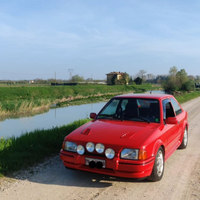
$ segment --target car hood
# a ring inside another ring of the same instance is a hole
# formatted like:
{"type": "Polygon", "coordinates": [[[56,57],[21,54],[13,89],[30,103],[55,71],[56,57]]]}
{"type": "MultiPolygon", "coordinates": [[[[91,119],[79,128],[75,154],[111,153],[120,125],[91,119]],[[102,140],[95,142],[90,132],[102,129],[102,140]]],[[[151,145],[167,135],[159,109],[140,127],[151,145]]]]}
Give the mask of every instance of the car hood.
{"type": "Polygon", "coordinates": [[[97,143],[101,143],[105,145],[114,146],[122,146],[128,148],[139,148],[146,139],[160,127],[160,124],[154,123],[140,122],[128,121],[94,120],[80,127],[74,131],[69,135],[66,138],[66,140],[69,140],[78,144],[81,144],[89,142],[97,143]]]}

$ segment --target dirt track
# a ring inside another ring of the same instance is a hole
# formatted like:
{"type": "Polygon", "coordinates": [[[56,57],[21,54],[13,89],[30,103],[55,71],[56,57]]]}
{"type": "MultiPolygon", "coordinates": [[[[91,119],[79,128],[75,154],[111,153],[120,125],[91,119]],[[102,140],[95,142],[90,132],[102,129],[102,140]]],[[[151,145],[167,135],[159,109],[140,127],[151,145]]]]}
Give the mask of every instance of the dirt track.
{"type": "Polygon", "coordinates": [[[119,178],[115,178],[103,175],[71,170],[65,169],[58,156],[51,159],[40,165],[20,174],[16,174],[15,178],[13,179],[8,178],[0,187],[0,200],[30,200],[81,200],[105,200],[122,199],[126,200],[130,199],[163,200],[182,200],[189,199],[200,200],[200,98],[198,98],[182,105],[184,109],[188,111],[190,127],[189,128],[189,142],[186,150],[177,150],[166,162],[164,175],[162,181],[153,183],[145,180],[141,181],[135,181],[131,179],[119,178]]]}

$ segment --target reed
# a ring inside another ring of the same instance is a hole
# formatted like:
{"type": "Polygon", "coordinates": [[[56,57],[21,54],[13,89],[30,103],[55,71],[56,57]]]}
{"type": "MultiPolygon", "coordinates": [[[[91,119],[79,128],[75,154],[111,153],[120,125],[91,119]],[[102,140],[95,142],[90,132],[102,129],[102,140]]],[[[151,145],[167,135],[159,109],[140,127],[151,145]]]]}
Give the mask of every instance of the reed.
{"type": "Polygon", "coordinates": [[[29,113],[39,109],[50,108],[50,105],[61,102],[66,102],[62,106],[68,105],[68,102],[92,98],[104,97],[104,96],[120,94],[134,92],[144,92],[147,90],[151,90],[153,86],[149,84],[144,84],[142,85],[116,85],[112,86],[102,85],[88,85],[66,86],[56,86],[24,87],[26,86],[18,87],[0,87],[0,115],[22,114],[26,112],[29,113]]]}

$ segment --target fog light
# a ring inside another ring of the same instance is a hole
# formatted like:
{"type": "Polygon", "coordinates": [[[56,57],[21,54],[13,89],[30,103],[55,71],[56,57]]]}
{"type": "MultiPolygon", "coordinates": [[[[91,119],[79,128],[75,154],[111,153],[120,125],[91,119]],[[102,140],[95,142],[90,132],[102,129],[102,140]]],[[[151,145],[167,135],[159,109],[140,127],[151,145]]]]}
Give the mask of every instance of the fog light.
{"type": "Polygon", "coordinates": [[[89,141],[86,145],[86,148],[88,152],[93,152],[94,150],[94,143],[90,142],[89,141]]]}
{"type": "Polygon", "coordinates": [[[83,155],[85,153],[85,149],[82,145],[78,145],[77,148],[77,152],[79,155],[83,155]]]}
{"type": "Polygon", "coordinates": [[[107,157],[109,159],[115,158],[114,157],[115,155],[115,151],[113,149],[109,148],[105,151],[106,158],[107,157]]]}
{"type": "Polygon", "coordinates": [[[103,144],[99,143],[95,146],[96,151],[99,153],[103,153],[105,148],[103,144]]]}

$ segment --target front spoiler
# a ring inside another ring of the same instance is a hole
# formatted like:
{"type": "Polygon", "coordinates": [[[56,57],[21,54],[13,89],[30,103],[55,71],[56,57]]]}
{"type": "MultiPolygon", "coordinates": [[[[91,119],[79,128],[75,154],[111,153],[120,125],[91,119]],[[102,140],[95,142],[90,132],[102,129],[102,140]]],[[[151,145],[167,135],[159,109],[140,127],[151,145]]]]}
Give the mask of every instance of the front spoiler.
{"type": "Polygon", "coordinates": [[[102,169],[95,168],[91,168],[87,165],[85,163],[85,157],[90,158],[99,159],[99,157],[97,156],[90,156],[80,155],[76,153],[75,153],[62,150],[60,152],[60,157],[65,167],[80,170],[97,173],[113,176],[123,177],[130,178],[142,178],[150,176],[153,168],[154,162],[154,157],[152,157],[144,161],[140,161],[124,160],[116,157],[113,159],[102,158],[105,160],[106,164],[106,168],[100,168],[102,169]]]}

